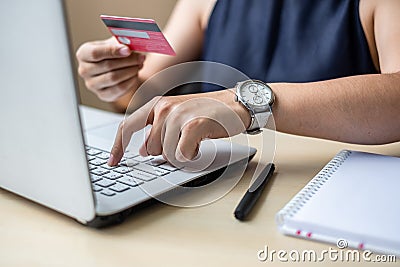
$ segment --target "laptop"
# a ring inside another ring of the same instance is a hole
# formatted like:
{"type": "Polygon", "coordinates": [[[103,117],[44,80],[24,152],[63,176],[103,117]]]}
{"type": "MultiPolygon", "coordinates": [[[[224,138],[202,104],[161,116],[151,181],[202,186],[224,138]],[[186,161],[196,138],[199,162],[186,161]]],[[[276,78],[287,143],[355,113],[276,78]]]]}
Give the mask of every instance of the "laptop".
{"type": "Polygon", "coordinates": [[[129,153],[121,164],[115,168],[109,168],[106,164],[119,122],[124,118],[120,115],[81,106],[77,97],[77,88],[73,58],[74,53],[70,49],[64,4],[62,0],[7,0],[0,2],[0,22],[2,26],[0,48],[1,65],[0,70],[0,112],[2,129],[0,133],[0,187],[66,215],[85,225],[99,227],[120,222],[131,213],[155,201],[165,200],[164,196],[178,188],[196,185],[196,181],[202,182],[214,179],[229,166],[237,164],[245,167],[248,161],[257,152],[254,148],[220,140],[207,140],[202,142],[200,150],[202,164],[207,163],[205,167],[198,171],[189,171],[175,168],[160,157],[140,157],[137,153],[138,147],[143,140],[144,129],[134,135],[128,148],[129,153]]]}

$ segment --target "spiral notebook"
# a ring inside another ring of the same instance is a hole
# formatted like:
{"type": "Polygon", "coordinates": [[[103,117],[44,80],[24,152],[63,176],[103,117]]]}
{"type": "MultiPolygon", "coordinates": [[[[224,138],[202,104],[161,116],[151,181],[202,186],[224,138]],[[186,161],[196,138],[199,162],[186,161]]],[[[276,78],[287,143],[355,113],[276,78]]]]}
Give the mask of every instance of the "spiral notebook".
{"type": "Polygon", "coordinates": [[[275,216],[280,231],[285,234],[307,239],[331,243],[340,248],[348,247],[368,250],[380,253],[400,255],[400,158],[354,151],[344,150],[339,153],[275,216]]]}

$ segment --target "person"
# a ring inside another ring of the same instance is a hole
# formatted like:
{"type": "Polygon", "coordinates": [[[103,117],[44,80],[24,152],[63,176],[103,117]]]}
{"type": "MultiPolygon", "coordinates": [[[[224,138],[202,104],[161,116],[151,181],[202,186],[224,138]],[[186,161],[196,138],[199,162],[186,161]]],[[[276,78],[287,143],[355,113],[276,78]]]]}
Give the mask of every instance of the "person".
{"type": "MultiPolygon", "coordinates": [[[[139,86],[155,73],[175,64],[201,59],[223,63],[242,71],[250,77],[267,82],[276,97],[272,109],[277,130],[286,133],[359,144],[383,144],[400,141],[400,45],[400,0],[269,0],[206,0],[201,1],[179,0],[165,29],[165,34],[178,54],[174,57],[153,54],[143,55],[132,51],[112,38],[106,40],[85,43],[77,50],[78,70],[88,88],[104,101],[114,102],[117,107],[126,108],[128,102],[139,86]]],[[[234,88],[223,90],[186,95],[156,97],[133,113],[119,128],[109,161],[109,165],[115,165],[122,159],[124,147],[122,132],[130,135],[147,124],[153,125],[140,151],[141,155],[160,155],[181,161],[190,160],[196,156],[199,143],[205,138],[216,138],[237,134],[244,130],[240,127],[235,127],[228,132],[218,121],[240,120],[246,129],[251,125],[251,115],[244,105],[234,100],[234,88]],[[183,105],[188,101],[192,101],[190,105],[183,105]],[[229,113],[224,106],[233,111],[229,113]]]]}

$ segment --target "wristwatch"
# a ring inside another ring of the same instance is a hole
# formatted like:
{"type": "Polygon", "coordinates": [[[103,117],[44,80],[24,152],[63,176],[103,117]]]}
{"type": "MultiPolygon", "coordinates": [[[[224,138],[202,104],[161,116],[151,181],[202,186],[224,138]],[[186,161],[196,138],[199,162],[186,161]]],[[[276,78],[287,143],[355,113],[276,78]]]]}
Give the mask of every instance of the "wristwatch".
{"type": "Polygon", "coordinates": [[[271,115],[272,106],[274,102],[274,94],[271,88],[265,83],[261,81],[255,80],[249,80],[237,83],[236,87],[236,92],[235,101],[239,102],[245,106],[248,110],[250,114],[251,118],[251,123],[248,129],[246,129],[246,133],[251,134],[257,134],[261,132],[261,128],[267,124],[269,116],[271,115]]]}

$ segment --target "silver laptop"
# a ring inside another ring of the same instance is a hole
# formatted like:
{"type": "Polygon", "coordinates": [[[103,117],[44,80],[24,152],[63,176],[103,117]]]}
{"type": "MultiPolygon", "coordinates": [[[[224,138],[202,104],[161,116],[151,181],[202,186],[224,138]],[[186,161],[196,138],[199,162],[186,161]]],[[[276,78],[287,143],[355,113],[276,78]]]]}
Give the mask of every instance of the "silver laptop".
{"type": "Polygon", "coordinates": [[[175,168],[159,157],[142,158],[134,151],[142,140],[139,135],[133,137],[130,147],[130,153],[125,159],[125,163],[115,168],[108,167],[106,163],[118,123],[122,117],[101,111],[79,106],[78,102],[72,54],[70,49],[63,0],[1,0],[0,5],[2,12],[0,19],[1,29],[0,56],[0,113],[1,120],[0,143],[0,187],[48,207],[71,217],[84,224],[97,227],[120,222],[128,214],[180,186],[211,178],[232,163],[239,164],[245,163],[257,152],[253,148],[217,140],[204,141],[201,146],[201,157],[208,159],[213,155],[213,160],[206,168],[196,172],[175,168]]]}

